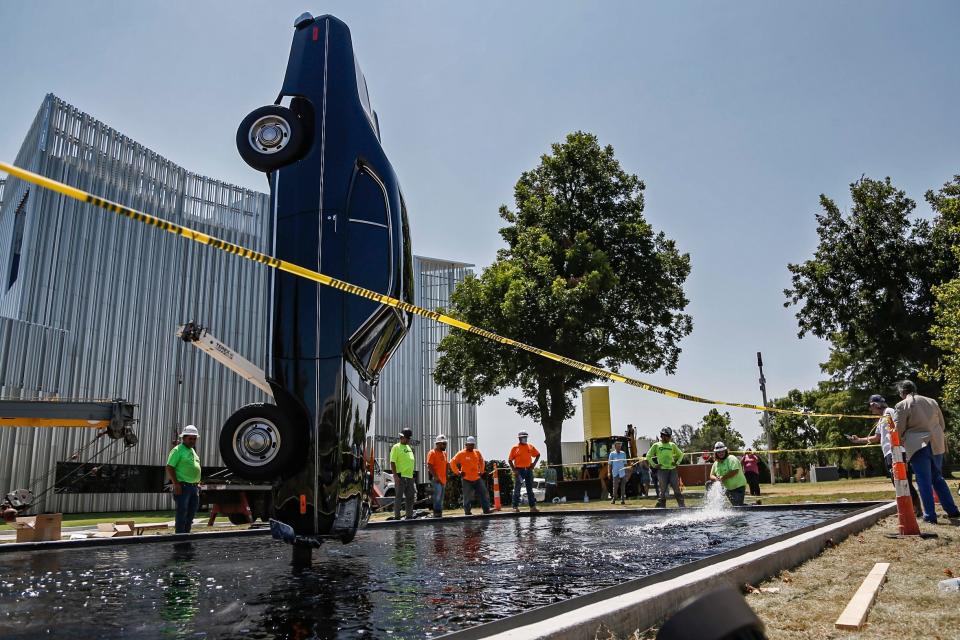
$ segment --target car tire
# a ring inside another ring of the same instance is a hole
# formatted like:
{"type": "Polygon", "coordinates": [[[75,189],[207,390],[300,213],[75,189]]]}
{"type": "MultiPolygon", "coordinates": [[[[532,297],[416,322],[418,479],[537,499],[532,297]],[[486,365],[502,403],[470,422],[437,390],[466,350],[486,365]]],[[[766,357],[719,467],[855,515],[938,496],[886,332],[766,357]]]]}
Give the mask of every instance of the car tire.
{"type": "Polygon", "coordinates": [[[244,406],[232,414],[223,425],[219,438],[220,453],[226,467],[241,478],[252,481],[271,481],[290,474],[298,470],[306,445],[304,431],[298,428],[282,410],[274,404],[256,403],[244,406]]]}
{"type": "Polygon", "coordinates": [[[236,142],[239,154],[248,165],[259,171],[272,172],[299,159],[306,145],[306,135],[299,116],[288,108],[278,105],[268,105],[254,110],[243,119],[238,128],[236,136],[236,142]]]}

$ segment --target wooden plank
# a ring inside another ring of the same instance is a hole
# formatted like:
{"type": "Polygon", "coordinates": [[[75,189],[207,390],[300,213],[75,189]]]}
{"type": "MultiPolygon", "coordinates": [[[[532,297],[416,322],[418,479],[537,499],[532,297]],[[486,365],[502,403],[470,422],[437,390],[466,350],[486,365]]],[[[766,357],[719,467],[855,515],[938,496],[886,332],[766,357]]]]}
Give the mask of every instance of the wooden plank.
{"type": "Polygon", "coordinates": [[[885,579],[891,563],[876,563],[835,623],[836,628],[848,630],[859,630],[865,624],[867,616],[885,579]]]}

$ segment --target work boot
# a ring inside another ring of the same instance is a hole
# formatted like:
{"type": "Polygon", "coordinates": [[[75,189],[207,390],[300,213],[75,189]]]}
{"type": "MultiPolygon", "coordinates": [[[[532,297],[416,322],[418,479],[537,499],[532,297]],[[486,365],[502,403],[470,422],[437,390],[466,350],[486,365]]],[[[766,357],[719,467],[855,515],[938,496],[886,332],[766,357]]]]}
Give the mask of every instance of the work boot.
{"type": "Polygon", "coordinates": [[[472,514],[472,512],[470,511],[466,511],[464,512],[465,516],[471,516],[472,514]]]}
{"type": "Polygon", "coordinates": [[[531,506],[530,509],[530,513],[538,513],[539,511],[539,509],[535,506],[531,506]]]}
{"type": "Polygon", "coordinates": [[[611,500],[611,504],[616,504],[616,500],[615,498],[611,500]]]}
{"type": "Polygon", "coordinates": [[[623,505],[625,505],[625,501],[621,500],[620,504],[623,505]]]}
{"type": "Polygon", "coordinates": [[[483,514],[487,515],[492,513],[493,511],[494,510],[488,508],[483,510],[483,514]]]}
{"type": "Polygon", "coordinates": [[[659,498],[656,504],[656,508],[665,508],[665,500],[661,500],[659,498]]]}
{"type": "Polygon", "coordinates": [[[433,513],[433,517],[436,518],[442,518],[442,511],[436,511],[433,513]]]}

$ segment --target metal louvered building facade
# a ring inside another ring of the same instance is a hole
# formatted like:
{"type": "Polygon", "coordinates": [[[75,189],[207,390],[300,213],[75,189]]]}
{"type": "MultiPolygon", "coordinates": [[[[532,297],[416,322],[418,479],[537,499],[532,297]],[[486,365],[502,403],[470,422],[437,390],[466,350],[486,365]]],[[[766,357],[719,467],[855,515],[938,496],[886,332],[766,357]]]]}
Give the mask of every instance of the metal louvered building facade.
{"type": "MultiPolygon", "coordinates": [[[[376,459],[384,470],[389,470],[389,449],[399,438],[399,431],[405,427],[411,427],[419,480],[426,481],[426,456],[437,435],[444,434],[448,439],[448,456],[460,450],[467,436],[477,434],[476,405],[465,402],[459,393],[447,391],[432,381],[437,359],[437,344],[451,329],[446,326],[415,315],[410,332],[382,373],[375,408],[376,441],[375,452],[376,459]]],[[[445,260],[414,256],[415,285],[414,290],[414,304],[432,310],[449,307],[450,297],[456,285],[470,273],[472,265],[445,260]]]]}
{"type": "MultiPolygon", "coordinates": [[[[93,446],[83,455],[107,447],[91,461],[131,464],[162,465],[180,427],[193,422],[201,431],[199,450],[204,466],[222,466],[216,447],[220,424],[239,406],[267,399],[259,390],[174,336],[178,324],[195,320],[261,368],[267,366],[269,269],[8,177],[0,191],[0,397],[22,399],[49,398],[124,399],[137,405],[139,444],[124,451],[120,443],[93,446]]],[[[17,156],[16,165],[101,196],[264,253],[272,250],[272,226],[267,195],[189,172],[52,95],[46,96],[17,156]]],[[[475,409],[436,387],[428,377],[436,356],[431,322],[416,318],[413,331],[382,375],[377,409],[378,433],[394,433],[409,415],[414,429],[436,432],[438,428],[475,428],[475,409]]],[[[42,494],[48,487],[56,464],[93,440],[93,430],[57,428],[0,428],[0,492],[25,487],[42,494]]],[[[78,495],[49,492],[36,508],[68,512],[169,509],[173,502],[163,493],[78,495]]],[[[418,303],[425,285],[428,297],[423,302],[447,300],[450,277],[435,291],[434,274],[444,271],[462,280],[467,265],[417,258],[418,303]]]]}

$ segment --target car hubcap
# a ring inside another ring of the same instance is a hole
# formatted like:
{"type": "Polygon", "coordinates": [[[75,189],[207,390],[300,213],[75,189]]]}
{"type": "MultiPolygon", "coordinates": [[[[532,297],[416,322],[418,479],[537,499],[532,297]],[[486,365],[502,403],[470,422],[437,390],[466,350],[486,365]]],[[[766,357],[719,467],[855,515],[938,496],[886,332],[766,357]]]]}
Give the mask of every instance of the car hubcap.
{"type": "Polygon", "coordinates": [[[233,450],[238,459],[250,466],[263,466],[275,459],[279,451],[281,442],[280,435],[275,425],[265,420],[257,418],[244,422],[237,428],[233,441],[233,450]]]}
{"type": "Polygon", "coordinates": [[[250,128],[248,136],[250,145],[259,152],[267,155],[274,154],[286,147],[290,139],[290,126],[286,119],[276,115],[267,115],[256,120],[250,128]]]}

